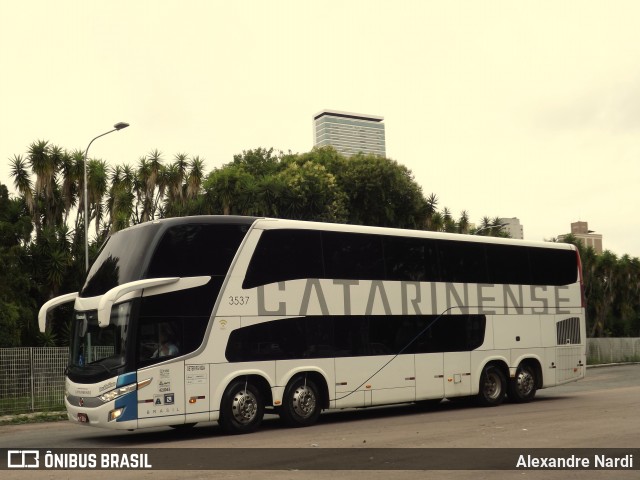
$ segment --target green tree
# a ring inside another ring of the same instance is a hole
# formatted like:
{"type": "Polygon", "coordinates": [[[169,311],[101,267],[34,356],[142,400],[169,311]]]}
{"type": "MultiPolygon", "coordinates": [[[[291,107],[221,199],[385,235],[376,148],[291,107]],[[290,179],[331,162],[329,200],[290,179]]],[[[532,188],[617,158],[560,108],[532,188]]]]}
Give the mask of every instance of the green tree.
{"type": "Polygon", "coordinates": [[[346,203],[346,196],[338,186],[335,176],[327,171],[325,167],[319,163],[308,160],[303,163],[292,162],[284,169],[280,175],[282,182],[286,187],[278,202],[279,206],[278,211],[286,218],[333,222],[344,222],[347,216],[346,203]]]}
{"type": "Polygon", "coordinates": [[[348,199],[348,223],[415,229],[423,226],[427,217],[428,205],[423,196],[421,187],[416,183],[410,170],[393,160],[379,156],[359,154],[351,157],[344,164],[340,171],[334,173],[338,184],[348,199]]]}
{"type": "Polygon", "coordinates": [[[210,202],[209,209],[210,213],[215,213],[227,215],[234,214],[242,214],[246,212],[251,190],[251,184],[255,182],[254,177],[245,171],[243,167],[234,162],[234,163],[215,170],[209,175],[204,184],[204,188],[207,193],[207,197],[210,202]]]}
{"type": "Polygon", "coordinates": [[[31,219],[25,202],[21,199],[9,199],[8,188],[0,183],[0,348],[20,346],[21,340],[21,332],[25,326],[28,331],[29,320],[35,317],[35,303],[30,296],[31,290],[31,284],[30,279],[24,270],[24,246],[29,241],[32,229],[31,219]]]}

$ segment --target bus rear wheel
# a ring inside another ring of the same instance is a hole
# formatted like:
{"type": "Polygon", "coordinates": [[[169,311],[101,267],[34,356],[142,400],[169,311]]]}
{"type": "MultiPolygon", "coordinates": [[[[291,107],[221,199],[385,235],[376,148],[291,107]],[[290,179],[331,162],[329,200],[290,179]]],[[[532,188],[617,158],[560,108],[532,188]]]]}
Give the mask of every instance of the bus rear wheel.
{"type": "Polygon", "coordinates": [[[535,397],[537,386],[536,388],[537,381],[535,371],[530,365],[525,364],[519,366],[513,379],[510,379],[508,390],[508,395],[510,400],[517,403],[523,403],[531,401],[535,397]]]}
{"type": "Polygon", "coordinates": [[[264,403],[259,389],[253,384],[247,380],[236,380],[229,385],[222,398],[219,423],[225,432],[232,434],[239,434],[250,433],[256,430],[261,424],[264,414],[264,403]]]}
{"type": "Polygon", "coordinates": [[[305,377],[297,377],[290,382],[285,390],[283,397],[283,404],[279,411],[280,416],[286,425],[293,427],[303,427],[312,425],[316,422],[321,412],[321,401],[318,389],[313,381],[305,377]]]}
{"type": "Polygon", "coordinates": [[[506,381],[505,376],[501,370],[495,365],[488,365],[483,370],[480,380],[479,393],[477,399],[479,404],[483,406],[498,406],[503,402],[506,392],[506,381]]]}

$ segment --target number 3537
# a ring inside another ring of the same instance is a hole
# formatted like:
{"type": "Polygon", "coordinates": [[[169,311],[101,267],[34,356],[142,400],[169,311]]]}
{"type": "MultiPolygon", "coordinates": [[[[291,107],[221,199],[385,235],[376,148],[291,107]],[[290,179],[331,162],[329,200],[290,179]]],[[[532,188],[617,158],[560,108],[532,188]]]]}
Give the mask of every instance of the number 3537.
{"type": "Polygon", "coordinates": [[[228,304],[234,306],[240,306],[247,305],[249,302],[249,296],[229,296],[228,299],[228,304]]]}

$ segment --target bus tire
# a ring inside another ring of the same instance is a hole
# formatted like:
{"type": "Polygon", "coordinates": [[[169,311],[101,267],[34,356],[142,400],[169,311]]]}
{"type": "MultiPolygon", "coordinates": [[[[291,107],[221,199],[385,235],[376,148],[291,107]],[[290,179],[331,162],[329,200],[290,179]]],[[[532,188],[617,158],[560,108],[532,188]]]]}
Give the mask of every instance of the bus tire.
{"type": "Polygon", "coordinates": [[[238,379],[232,382],[227,388],[222,398],[221,404],[219,424],[226,433],[233,434],[241,434],[250,433],[256,430],[260,425],[263,419],[265,406],[259,389],[253,384],[247,380],[238,379]]]}
{"type": "Polygon", "coordinates": [[[499,405],[503,402],[506,392],[506,381],[505,376],[501,370],[496,365],[488,365],[484,367],[480,380],[479,391],[477,398],[478,403],[482,406],[486,406],[490,407],[499,405]]]}
{"type": "Polygon", "coordinates": [[[312,425],[316,422],[321,412],[321,398],[316,384],[310,379],[304,376],[299,376],[290,381],[286,388],[283,397],[283,403],[279,410],[279,414],[284,423],[288,426],[293,427],[304,427],[312,425]]]}
{"type": "Polygon", "coordinates": [[[535,370],[531,365],[525,364],[521,364],[517,369],[515,377],[509,381],[508,392],[508,396],[511,401],[518,403],[523,403],[531,401],[535,397],[537,381],[535,370]]]}

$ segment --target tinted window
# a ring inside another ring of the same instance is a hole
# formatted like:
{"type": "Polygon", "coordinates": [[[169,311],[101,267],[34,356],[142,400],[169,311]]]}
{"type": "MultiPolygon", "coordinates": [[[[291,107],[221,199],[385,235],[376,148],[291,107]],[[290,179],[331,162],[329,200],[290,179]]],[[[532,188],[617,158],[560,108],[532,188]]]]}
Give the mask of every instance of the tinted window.
{"type": "Polygon", "coordinates": [[[197,224],[172,226],[165,232],[155,251],[147,274],[147,278],[168,277],[185,277],[211,275],[225,276],[243,238],[247,230],[247,226],[231,225],[197,224]]]}
{"type": "Polygon", "coordinates": [[[564,285],[575,283],[577,274],[575,251],[511,245],[500,245],[462,241],[441,240],[334,232],[325,232],[301,230],[272,230],[263,233],[250,263],[243,288],[251,288],[261,285],[294,279],[315,278],[465,283],[539,285],[564,285]]]}
{"type": "Polygon", "coordinates": [[[422,352],[445,352],[468,351],[478,348],[484,343],[484,339],[486,326],[486,317],[483,315],[443,315],[434,322],[431,319],[432,325],[426,331],[418,344],[418,350],[422,352]]]}
{"type": "Polygon", "coordinates": [[[88,274],[86,282],[81,292],[81,297],[91,297],[101,295],[119,285],[143,278],[143,270],[147,260],[149,247],[159,228],[158,224],[147,224],[115,233],[109,237],[91,268],[88,274]]]}
{"type": "Polygon", "coordinates": [[[226,358],[231,362],[293,359],[388,355],[403,353],[419,353],[475,350],[484,343],[486,320],[485,315],[446,315],[442,316],[364,316],[306,317],[271,321],[235,330],[231,333],[226,350],[226,358]]]}
{"type": "Polygon", "coordinates": [[[440,277],[438,269],[437,250],[437,242],[432,240],[413,238],[396,237],[386,236],[383,241],[387,280],[402,281],[439,281],[440,277]]]}
{"type": "Polygon", "coordinates": [[[333,339],[333,320],[329,317],[303,317],[267,322],[238,329],[232,332],[227,345],[226,356],[229,361],[253,361],[304,358],[332,357],[334,352],[333,339]]]}
{"type": "Polygon", "coordinates": [[[141,315],[137,329],[136,362],[139,367],[165,360],[169,357],[185,355],[194,351],[201,345],[208,322],[208,316],[196,317],[174,316],[170,315],[158,316],[141,315]]]}
{"type": "Polygon", "coordinates": [[[502,245],[486,245],[486,256],[488,264],[489,274],[487,283],[498,284],[531,284],[531,270],[529,262],[528,248],[522,247],[502,245]]]}
{"type": "Polygon", "coordinates": [[[531,265],[532,283],[536,285],[566,285],[576,282],[578,273],[577,264],[576,252],[572,250],[549,249],[537,248],[530,248],[529,251],[531,265]]]}
{"type": "Polygon", "coordinates": [[[326,278],[343,279],[354,279],[385,280],[384,261],[382,247],[382,237],[378,235],[372,235],[332,232],[323,232],[323,248],[326,278]]]}
{"type": "Polygon", "coordinates": [[[442,281],[448,282],[473,283],[490,283],[487,268],[484,244],[458,241],[443,241],[438,243],[439,259],[442,276],[442,281]]]}
{"type": "Polygon", "coordinates": [[[276,282],[307,278],[324,278],[322,262],[321,232],[309,230],[268,230],[263,232],[251,260],[243,285],[245,289],[276,282]]]}

